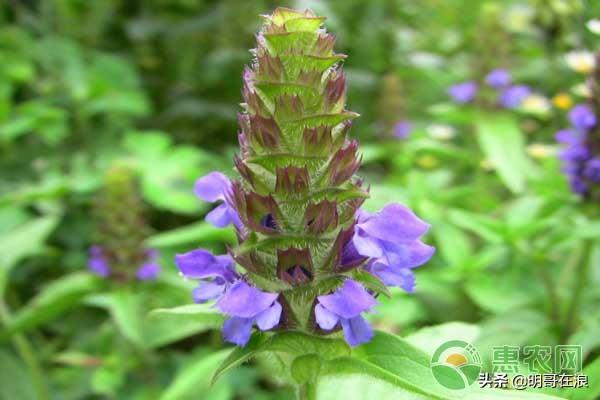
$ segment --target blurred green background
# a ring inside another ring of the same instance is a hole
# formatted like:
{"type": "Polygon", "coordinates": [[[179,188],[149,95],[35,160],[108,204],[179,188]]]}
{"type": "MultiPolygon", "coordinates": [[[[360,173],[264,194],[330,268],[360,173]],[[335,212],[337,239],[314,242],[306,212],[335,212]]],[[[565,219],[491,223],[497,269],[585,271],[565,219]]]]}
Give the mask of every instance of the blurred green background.
{"type": "Polygon", "coordinates": [[[569,0],[460,1],[456,0],[285,1],[199,0],[62,0],[28,1],[8,0],[0,3],[0,312],[0,399],[287,399],[293,394],[265,359],[243,365],[209,390],[208,378],[227,352],[218,332],[221,320],[213,315],[164,315],[152,309],[190,304],[192,283],[181,280],[172,261],[174,253],[202,246],[220,253],[236,240],[232,230],[216,230],[202,220],[211,206],[194,198],[193,181],[213,169],[233,173],[232,158],[237,150],[237,114],[241,100],[241,72],[250,59],[261,17],[278,6],[309,8],[327,17],[326,28],[337,36],[337,51],[349,55],[345,63],[349,86],[348,109],[361,114],[350,134],[360,140],[363,156],[362,176],[370,183],[372,196],[365,208],[375,211],[390,201],[406,203],[433,226],[427,241],[438,248],[432,261],[417,270],[417,290],[413,296],[396,290],[370,318],[379,329],[399,334],[431,354],[444,339],[464,339],[476,344],[488,366],[491,346],[570,343],[582,345],[592,388],[561,393],[568,398],[594,399],[600,397],[600,291],[598,204],[589,204],[570,193],[556,157],[555,132],[567,125],[566,114],[571,106],[586,99],[582,86],[590,69],[572,60],[573,51],[596,51],[599,44],[600,2],[569,0]],[[160,250],[162,270],[159,281],[112,285],[87,273],[87,251],[97,238],[96,202],[107,169],[124,162],[134,170],[139,183],[130,188],[143,199],[145,219],[123,229],[145,229],[147,246],[160,250]],[[536,96],[515,110],[501,110],[486,104],[454,105],[445,92],[450,85],[465,80],[481,80],[492,68],[508,68],[515,82],[531,86],[536,96]],[[413,130],[406,139],[393,138],[394,126],[398,121],[410,121],[413,130]]]}

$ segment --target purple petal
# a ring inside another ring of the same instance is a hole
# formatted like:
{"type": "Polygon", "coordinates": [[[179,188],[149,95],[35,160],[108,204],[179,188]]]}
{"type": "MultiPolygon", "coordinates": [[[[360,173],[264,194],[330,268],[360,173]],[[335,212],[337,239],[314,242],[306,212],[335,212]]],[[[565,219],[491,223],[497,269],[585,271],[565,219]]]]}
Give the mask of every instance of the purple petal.
{"type": "Polygon", "coordinates": [[[271,329],[279,324],[280,319],[282,311],[282,307],[279,302],[272,303],[274,304],[256,316],[255,321],[257,325],[260,330],[265,331],[271,329]]]}
{"type": "Polygon", "coordinates": [[[317,323],[322,329],[327,330],[331,330],[336,326],[339,321],[339,319],[337,315],[329,311],[320,304],[315,305],[315,318],[317,323]]]}
{"type": "Polygon", "coordinates": [[[151,261],[144,264],[138,269],[136,275],[137,279],[142,280],[152,280],[156,279],[161,270],[160,265],[155,262],[151,261]]]}
{"type": "Polygon", "coordinates": [[[418,240],[412,242],[407,244],[396,244],[388,242],[382,242],[386,264],[394,268],[413,268],[421,265],[427,262],[432,257],[435,252],[435,248],[425,244],[418,240]]]}
{"type": "Polygon", "coordinates": [[[412,126],[410,122],[406,121],[400,121],[395,124],[393,131],[393,134],[395,138],[400,139],[405,139],[409,136],[412,129],[412,126]]]}
{"type": "Polygon", "coordinates": [[[180,271],[186,278],[193,279],[201,279],[213,277],[220,277],[231,283],[237,276],[234,269],[231,257],[227,255],[215,256],[207,250],[203,249],[198,249],[182,254],[175,255],[175,262],[180,271]]]}
{"type": "Polygon", "coordinates": [[[585,177],[589,179],[595,183],[600,183],[600,157],[597,156],[586,163],[583,173],[585,177]]]}
{"type": "Polygon", "coordinates": [[[576,128],[581,131],[586,131],[592,128],[596,125],[597,120],[595,115],[592,110],[588,105],[584,104],[579,104],[572,108],[569,114],[569,119],[572,125],[576,128]]]}
{"type": "Polygon", "coordinates": [[[230,187],[231,184],[229,180],[226,176],[219,172],[214,171],[197,180],[195,184],[194,191],[197,196],[203,200],[209,202],[214,202],[218,200],[224,200],[224,193],[226,189],[230,187]]]}
{"type": "Polygon", "coordinates": [[[407,207],[396,203],[388,205],[368,219],[364,222],[356,225],[368,235],[383,240],[398,242],[410,242],[422,236],[428,230],[429,225],[420,219],[407,207]]]}
{"type": "Polygon", "coordinates": [[[378,258],[383,256],[383,251],[382,246],[379,240],[375,238],[368,236],[362,229],[357,226],[354,234],[352,240],[353,245],[355,249],[359,254],[363,256],[368,257],[378,258]]]}
{"type": "Polygon", "coordinates": [[[110,275],[110,267],[108,262],[105,258],[103,254],[103,249],[99,246],[92,246],[89,251],[90,255],[88,262],[88,267],[93,273],[97,275],[105,278],[110,275]]]}
{"type": "Polygon", "coordinates": [[[229,207],[226,203],[222,203],[206,215],[205,220],[211,224],[216,227],[221,228],[228,226],[232,221],[230,212],[229,207]]]}
{"type": "Polygon", "coordinates": [[[579,131],[568,129],[564,129],[559,131],[555,134],[555,138],[557,142],[565,144],[578,144],[585,140],[585,134],[579,131]]]}
{"type": "Polygon", "coordinates": [[[347,342],[353,347],[365,343],[369,342],[373,337],[373,333],[372,329],[367,321],[360,315],[350,319],[342,319],[341,322],[342,328],[347,342]]]}
{"type": "Polygon", "coordinates": [[[223,327],[223,336],[226,341],[233,343],[239,346],[244,346],[248,343],[250,336],[252,328],[252,319],[246,318],[242,318],[234,317],[224,322],[223,327]]]}
{"type": "Polygon", "coordinates": [[[517,86],[512,86],[506,89],[500,93],[499,101],[502,106],[506,108],[515,108],[519,107],[525,98],[531,94],[531,90],[528,86],[522,85],[515,85],[517,86]]]}
{"type": "Polygon", "coordinates": [[[271,306],[278,296],[278,293],[273,293],[263,292],[256,288],[247,284],[246,282],[239,280],[232,285],[216,303],[216,307],[223,313],[233,316],[245,318],[253,318],[271,306]]]}
{"type": "Polygon", "coordinates": [[[192,291],[192,295],[194,302],[199,303],[204,303],[211,300],[215,299],[222,295],[225,289],[225,282],[209,281],[201,281],[197,287],[192,291]]]}
{"type": "Polygon", "coordinates": [[[386,285],[399,287],[409,292],[413,292],[415,287],[415,278],[413,272],[407,268],[403,268],[395,269],[387,265],[375,262],[370,268],[370,271],[382,281],[386,285]]]}
{"type": "Polygon", "coordinates": [[[346,279],[343,286],[330,295],[318,296],[318,302],[330,312],[347,319],[352,318],[373,307],[377,303],[374,297],[366,291],[362,285],[350,279],[346,279]]]}
{"type": "Polygon", "coordinates": [[[509,85],[511,81],[511,76],[509,72],[504,69],[493,69],[485,78],[485,80],[488,85],[496,89],[509,85]]]}
{"type": "Polygon", "coordinates": [[[478,86],[475,82],[470,81],[461,83],[452,86],[448,89],[448,93],[453,100],[458,103],[467,103],[473,100],[477,94],[478,86]]]}

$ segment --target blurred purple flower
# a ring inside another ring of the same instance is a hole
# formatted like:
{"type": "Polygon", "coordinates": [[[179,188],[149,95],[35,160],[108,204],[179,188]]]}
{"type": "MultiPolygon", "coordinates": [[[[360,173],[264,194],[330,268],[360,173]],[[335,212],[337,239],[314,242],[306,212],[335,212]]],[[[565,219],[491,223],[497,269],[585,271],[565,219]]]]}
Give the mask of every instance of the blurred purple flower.
{"type": "Polygon", "coordinates": [[[278,293],[273,293],[263,292],[241,280],[238,280],[229,287],[217,302],[216,307],[224,314],[231,316],[223,325],[223,335],[226,341],[242,346],[246,345],[250,337],[252,327],[255,323],[259,329],[263,331],[269,330],[278,325],[281,317],[282,309],[281,304],[277,301],[278,293]]]}
{"type": "Polygon", "coordinates": [[[232,223],[239,229],[242,225],[237,213],[225,200],[225,194],[231,187],[231,182],[227,177],[219,172],[214,171],[197,180],[194,189],[196,195],[204,201],[211,202],[223,201],[223,203],[206,215],[206,220],[213,225],[220,228],[224,227],[232,223]]]}
{"type": "Polygon", "coordinates": [[[161,270],[161,268],[157,261],[158,259],[158,252],[154,249],[149,249],[146,253],[148,258],[146,262],[139,267],[136,274],[137,279],[142,280],[152,280],[156,279],[161,270]]]}
{"type": "Polygon", "coordinates": [[[511,82],[511,75],[507,70],[503,69],[493,69],[485,78],[485,82],[490,86],[495,89],[499,89],[509,85],[511,82]]]}
{"type": "Polygon", "coordinates": [[[499,102],[503,107],[508,108],[516,108],[520,106],[525,99],[531,94],[531,90],[528,86],[522,85],[517,85],[506,88],[500,94],[499,98],[499,102]]]}
{"type": "Polygon", "coordinates": [[[587,161],[584,168],[583,175],[587,178],[594,183],[600,183],[600,156],[597,156],[587,161]]]}
{"type": "Polygon", "coordinates": [[[352,243],[358,254],[371,259],[366,269],[379,277],[386,284],[392,286],[398,286],[410,292],[414,289],[414,281],[410,269],[424,264],[431,258],[435,251],[434,247],[425,244],[419,239],[429,230],[429,225],[420,219],[408,208],[402,205],[394,203],[385,207],[374,215],[361,211],[356,225],[352,243]]]}
{"type": "Polygon", "coordinates": [[[588,105],[580,104],[573,107],[569,113],[569,119],[573,127],[583,132],[585,132],[595,126],[597,121],[596,117],[591,109],[588,105]]]}
{"type": "Polygon", "coordinates": [[[559,131],[555,134],[555,138],[557,142],[564,144],[570,144],[568,145],[578,144],[582,143],[585,139],[585,133],[584,133],[570,129],[564,129],[559,131]]]}
{"type": "Polygon", "coordinates": [[[99,246],[95,245],[90,247],[89,253],[88,266],[91,271],[95,274],[102,277],[107,278],[110,274],[110,267],[103,253],[103,249],[99,246]]]}
{"type": "Polygon", "coordinates": [[[462,104],[470,102],[474,99],[477,93],[478,86],[475,82],[471,81],[460,83],[450,86],[448,90],[448,93],[453,100],[458,103],[462,104]]]}
{"type": "Polygon", "coordinates": [[[393,131],[393,134],[395,138],[400,139],[406,139],[410,134],[412,129],[412,125],[410,122],[406,121],[400,121],[395,124],[393,131]]]}
{"type": "Polygon", "coordinates": [[[331,294],[317,297],[318,303],[315,307],[315,319],[317,324],[324,330],[332,330],[340,322],[346,340],[352,347],[370,341],[374,333],[368,323],[361,314],[371,309],[377,302],[373,296],[360,284],[350,279],[346,279],[342,287],[331,294]]]}
{"type": "Polygon", "coordinates": [[[193,290],[192,294],[193,298],[196,303],[203,303],[220,297],[229,286],[239,279],[239,276],[235,270],[233,259],[228,255],[220,255],[216,256],[207,250],[201,249],[197,249],[183,254],[179,254],[175,256],[175,262],[181,273],[185,278],[200,280],[199,285],[193,290]]]}

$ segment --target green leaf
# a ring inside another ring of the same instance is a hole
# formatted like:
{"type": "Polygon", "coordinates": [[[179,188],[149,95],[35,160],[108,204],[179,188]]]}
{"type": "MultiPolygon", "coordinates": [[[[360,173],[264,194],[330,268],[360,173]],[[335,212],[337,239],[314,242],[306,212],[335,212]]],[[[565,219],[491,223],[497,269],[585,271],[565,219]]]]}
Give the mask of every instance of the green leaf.
{"type": "Polygon", "coordinates": [[[212,382],[216,382],[223,374],[262,352],[270,351],[282,353],[293,356],[299,356],[307,354],[318,354],[324,359],[331,359],[342,355],[346,355],[350,354],[350,349],[346,343],[342,340],[315,336],[295,331],[288,331],[271,335],[259,333],[254,334],[248,344],[244,347],[235,348],[216,370],[213,375],[212,382]]]}
{"type": "Polygon", "coordinates": [[[222,350],[207,356],[203,354],[178,370],[176,376],[166,389],[159,400],[180,400],[207,399],[216,392],[228,387],[225,383],[220,386],[218,384],[214,387],[210,387],[209,376],[226,357],[229,352],[228,350],[222,350]]]}
{"type": "Polygon", "coordinates": [[[0,336],[1,338],[34,328],[44,323],[52,320],[63,314],[69,310],[79,305],[79,301],[85,296],[95,291],[99,287],[101,282],[97,278],[90,274],[82,272],[66,276],[50,283],[35,297],[8,321],[5,329],[0,336]]]}
{"type": "Polygon", "coordinates": [[[525,148],[525,142],[521,132],[515,121],[510,117],[503,115],[487,115],[481,115],[476,119],[477,131],[477,136],[481,149],[497,172],[500,178],[509,189],[515,193],[520,193],[525,189],[527,174],[531,167],[529,160],[526,155],[525,148]]]}
{"type": "Polygon", "coordinates": [[[443,324],[424,328],[406,337],[405,340],[425,353],[432,355],[439,346],[448,341],[453,340],[463,340],[470,343],[474,343],[479,336],[480,332],[480,328],[476,325],[460,322],[449,322],[443,324]]]}
{"type": "Polygon", "coordinates": [[[0,349],[0,400],[37,400],[36,394],[31,383],[31,378],[21,361],[4,349],[0,349]]]}
{"type": "Polygon", "coordinates": [[[319,374],[321,366],[321,357],[317,354],[307,354],[296,357],[291,364],[291,374],[294,380],[299,384],[303,384],[311,381],[315,381],[319,374]]]}
{"type": "Polygon", "coordinates": [[[146,240],[146,244],[150,247],[157,248],[162,248],[179,246],[194,243],[214,242],[221,243],[235,243],[236,239],[235,234],[232,229],[225,229],[217,228],[203,221],[196,223],[190,224],[183,227],[160,233],[150,237],[146,240]]]}
{"type": "Polygon", "coordinates": [[[598,357],[584,368],[582,374],[589,376],[589,386],[580,388],[572,388],[565,390],[564,395],[571,400],[597,400],[600,396],[600,357],[598,357]]]}
{"type": "Polygon", "coordinates": [[[142,299],[140,295],[132,292],[127,288],[122,288],[114,292],[109,295],[108,307],[113,320],[120,332],[124,336],[132,343],[141,348],[145,348],[146,344],[144,340],[142,314],[143,316],[142,303],[142,299]]]}
{"type": "Polygon", "coordinates": [[[151,312],[145,322],[145,342],[148,347],[155,347],[162,346],[207,330],[220,328],[224,319],[222,315],[215,310],[213,306],[202,304],[193,304],[169,309],[156,309],[151,312]]]}
{"type": "Polygon", "coordinates": [[[58,215],[51,215],[37,218],[24,223],[14,228],[6,234],[0,237],[0,267],[0,296],[3,293],[5,280],[9,273],[11,268],[22,258],[38,252],[43,249],[43,243],[48,235],[54,230],[60,219],[58,215]]]}
{"type": "Polygon", "coordinates": [[[500,243],[504,241],[505,230],[502,222],[483,214],[479,214],[457,209],[453,209],[448,212],[448,217],[453,223],[462,228],[472,231],[486,240],[492,243],[500,243]]]}

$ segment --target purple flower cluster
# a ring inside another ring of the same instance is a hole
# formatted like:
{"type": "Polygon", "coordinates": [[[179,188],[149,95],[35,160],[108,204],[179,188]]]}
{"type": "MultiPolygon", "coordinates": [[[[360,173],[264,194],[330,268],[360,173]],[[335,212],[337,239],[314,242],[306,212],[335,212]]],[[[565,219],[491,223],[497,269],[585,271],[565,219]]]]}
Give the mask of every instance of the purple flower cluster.
{"type": "MultiPolygon", "coordinates": [[[[109,257],[104,249],[100,246],[95,245],[90,248],[88,262],[88,267],[90,271],[99,276],[107,279],[113,272],[111,268],[109,257]]],[[[158,263],[158,252],[154,249],[150,249],[146,251],[146,260],[136,269],[136,279],[143,281],[156,279],[161,269],[160,265],[158,263]]]]}
{"type": "Polygon", "coordinates": [[[572,108],[569,114],[569,120],[571,124],[571,128],[559,131],[555,136],[556,140],[565,146],[558,155],[562,163],[562,171],[567,175],[572,191],[582,196],[588,195],[593,186],[600,184],[600,140],[594,137],[593,133],[597,127],[597,118],[592,109],[587,104],[579,104],[572,108]]]}
{"type": "Polygon", "coordinates": [[[398,139],[407,139],[410,134],[412,130],[412,124],[409,122],[404,120],[400,120],[402,121],[399,121],[394,125],[393,132],[394,137],[398,139]]]}
{"type": "MultiPolygon", "coordinates": [[[[528,86],[522,85],[513,85],[510,73],[506,69],[498,68],[489,72],[484,79],[485,83],[491,88],[498,92],[497,100],[499,105],[505,108],[511,109],[519,107],[526,98],[531,94],[531,90],[528,86]]],[[[473,81],[468,81],[453,85],[448,89],[448,93],[454,102],[461,104],[472,102],[478,94],[479,85],[473,81]]]]}
{"type": "MultiPolygon", "coordinates": [[[[378,278],[386,285],[399,287],[411,293],[414,289],[415,281],[412,269],[426,263],[435,252],[434,248],[423,243],[420,238],[429,230],[429,225],[420,219],[408,208],[399,204],[391,204],[374,214],[358,210],[353,234],[344,246],[341,259],[341,268],[358,264],[378,278]]],[[[278,301],[279,294],[262,291],[252,285],[247,278],[236,271],[233,259],[228,255],[214,255],[202,248],[175,256],[175,263],[184,277],[201,281],[192,294],[195,302],[200,303],[216,299],[216,309],[231,318],[224,323],[223,336],[227,341],[243,346],[248,342],[254,324],[263,332],[279,325],[283,307],[278,301]]],[[[316,325],[327,332],[340,325],[348,343],[353,346],[370,341],[373,332],[361,313],[369,311],[377,303],[373,295],[358,282],[347,278],[341,287],[331,294],[317,297],[318,301],[314,309],[316,325]]],[[[218,227],[224,226],[224,220],[237,226],[240,217],[228,200],[227,189],[232,184],[223,174],[212,172],[198,180],[195,187],[197,195],[203,199],[223,199],[224,203],[218,206],[219,215],[227,215],[226,218],[212,218],[216,211],[208,213],[207,221],[218,227]]]]}

